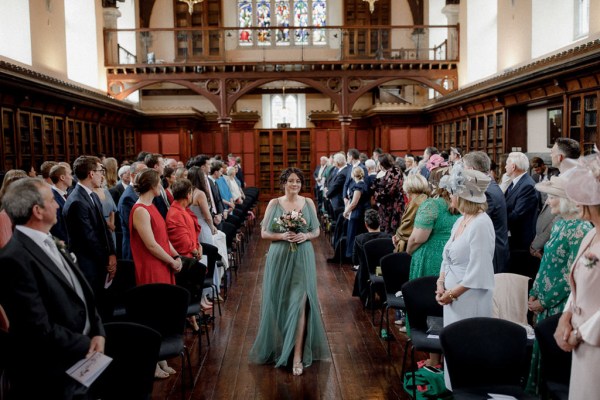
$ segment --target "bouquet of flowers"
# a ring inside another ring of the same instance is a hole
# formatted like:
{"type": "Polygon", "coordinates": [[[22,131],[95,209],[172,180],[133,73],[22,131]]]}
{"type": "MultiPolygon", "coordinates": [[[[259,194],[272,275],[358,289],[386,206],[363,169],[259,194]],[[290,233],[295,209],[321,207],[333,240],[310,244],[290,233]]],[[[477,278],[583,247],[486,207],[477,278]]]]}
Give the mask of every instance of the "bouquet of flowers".
{"type": "MultiPolygon", "coordinates": [[[[272,226],[273,230],[280,233],[287,232],[299,233],[300,232],[307,232],[308,225],[301,211],[291,210],[293,211],[285,212],[279,217],[274,219],[272,226]]],[[[297,244],[290,242],[290,250],[293,252],[297,251],[297,244]]]]}

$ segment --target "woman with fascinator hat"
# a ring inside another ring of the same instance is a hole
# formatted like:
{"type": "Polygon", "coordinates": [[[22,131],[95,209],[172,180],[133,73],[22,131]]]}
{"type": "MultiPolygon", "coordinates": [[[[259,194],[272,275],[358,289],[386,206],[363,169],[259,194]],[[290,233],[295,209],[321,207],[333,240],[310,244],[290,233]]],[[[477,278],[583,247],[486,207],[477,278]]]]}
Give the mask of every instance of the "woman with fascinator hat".
{"type": "MultiPolygon", "coordinates": [[[[495,246],[495,231],[492,221],[485,211],[487,207],[485,192],[491,180],[489,176],[475,170],[465,170],[459,163],[453,169],[451,174],[442,178],[439,185],[451,192],[451,201],[463,215],[454,224],[450,238],[443,249],[443,257],[436,292],[436,299],[444,308],[444,326],[463,319],[475,317],[492,317],[492,300],[494,285],[493,257],[495,246]]],[[[446,365],[445,378],[447,388],[451,389],[448,369],[446,365]]]]}
{"type": "Polygon", "coordinates": [[[581,218],[590,222],[596,227],[590,230],[583,240],[569,274],[570,294],[554,335],[556,342],[561,349],[573,352],[569,393],[570,400],[599,398],[600,386],[597,369],[600,364],[600,289],[600,236],[597,231],[600,224],[600,154],[597,153],[580,159],[579,164],[562,175],[566,178],[565,191],[567,195],[581,210],[581,218]]]}

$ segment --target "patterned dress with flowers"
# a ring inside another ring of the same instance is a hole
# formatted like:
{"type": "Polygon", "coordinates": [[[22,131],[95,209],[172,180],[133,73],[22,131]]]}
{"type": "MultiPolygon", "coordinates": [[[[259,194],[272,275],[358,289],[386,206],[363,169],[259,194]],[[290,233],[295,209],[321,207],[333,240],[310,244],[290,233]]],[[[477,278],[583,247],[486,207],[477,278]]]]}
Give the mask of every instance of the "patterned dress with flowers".
{"type": "MultiPolygon", "coordinates": [[[[553,225],[549,240],[545,245],[540,267],[532,288],[529,294],[540,301],[544,311],[536,315],[536,324],[551,316],[562,312],[571,291],[568,283],[569,270],[574,261],[584,236],[594,227],[589,222],[576,219],[565,220],[560,219],[553,225]]],[[[540,355],[537,340],[533,347],[529,378],[527,385],[527,391],[533,394],[538,394],[540,381],[540,355]]]]}
{"type": "Polygon", "coordinates": [[[402,187],[403,183],[403,175],[401,171],[395,167],[391,167],[381,178],[377,178],[373,184],[373,196],[380,219],[380,231],[394,234],[400,225],[400,222],[405,209],[405,199],[402,187]]]}

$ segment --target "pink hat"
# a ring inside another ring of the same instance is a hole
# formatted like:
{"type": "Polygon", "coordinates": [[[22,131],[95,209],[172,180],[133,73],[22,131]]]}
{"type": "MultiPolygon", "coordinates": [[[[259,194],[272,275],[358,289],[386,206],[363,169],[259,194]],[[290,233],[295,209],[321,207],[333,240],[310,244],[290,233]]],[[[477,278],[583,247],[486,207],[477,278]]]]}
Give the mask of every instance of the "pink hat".
{"type": "Polygon", "coordinates": [[[429,160],[427,162],[426,166],[429,171],[437,167],[444,167],[448,166],[448,164],[441,155],[437,154],[435,154],[430,156],[429,160]]]}
{"type": "Polygon", "coordinates": [[[600,152],[579,158],[578,165],[561,175],[566,179],[565,187],[565,191],[569,199],[579,205],[600,205],[600,152]]]}

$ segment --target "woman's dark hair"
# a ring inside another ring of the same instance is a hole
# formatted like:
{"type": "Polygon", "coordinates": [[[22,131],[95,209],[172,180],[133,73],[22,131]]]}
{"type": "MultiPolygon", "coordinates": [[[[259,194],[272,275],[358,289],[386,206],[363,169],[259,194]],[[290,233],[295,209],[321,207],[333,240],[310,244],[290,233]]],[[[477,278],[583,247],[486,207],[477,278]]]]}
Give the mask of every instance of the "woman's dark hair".
{"type": "Polygon", "coordinates": [[[378,160],[380,165],[383,169],[388,170],[394,165],[394,158],[388,153],[384,153],[378,157],[378,160]]]}
{"type": "Polygon", "coordinates": [[[188,179],[191,183],[193,187],[203,191],[210,200],[210,195],[206,186],[206,181],[205,176],[203,172],[199,166],[192,166],[188,171],[188,179]]]}
{"type": "Polygon", "coordinates": [[[133,188],[135,192],[141,195],[149,191],[160,183],[160,178],[158,173],[155,169],[146,168],[136,175],[135,181],[133,185],[133,188]]]}
{"type": "Polygon", "coordinates": [[[301,185],[304,186],[304,176],[301,170],[297,168],[293,167],[291,167],[282,171],[281,175],[279,180],[282,187],[286,184],[289,178],[292,174],[296,174],[300,180],[301,181],[301,185]]]}
{"type": "Polygon", "coordinates": [[[181,200],[186,198],[192,189],[192,184],[190,180],[186,179],[181,179],[174,182],[172,186],[171,190],[173,194],[174,200],[181,200]]]}

